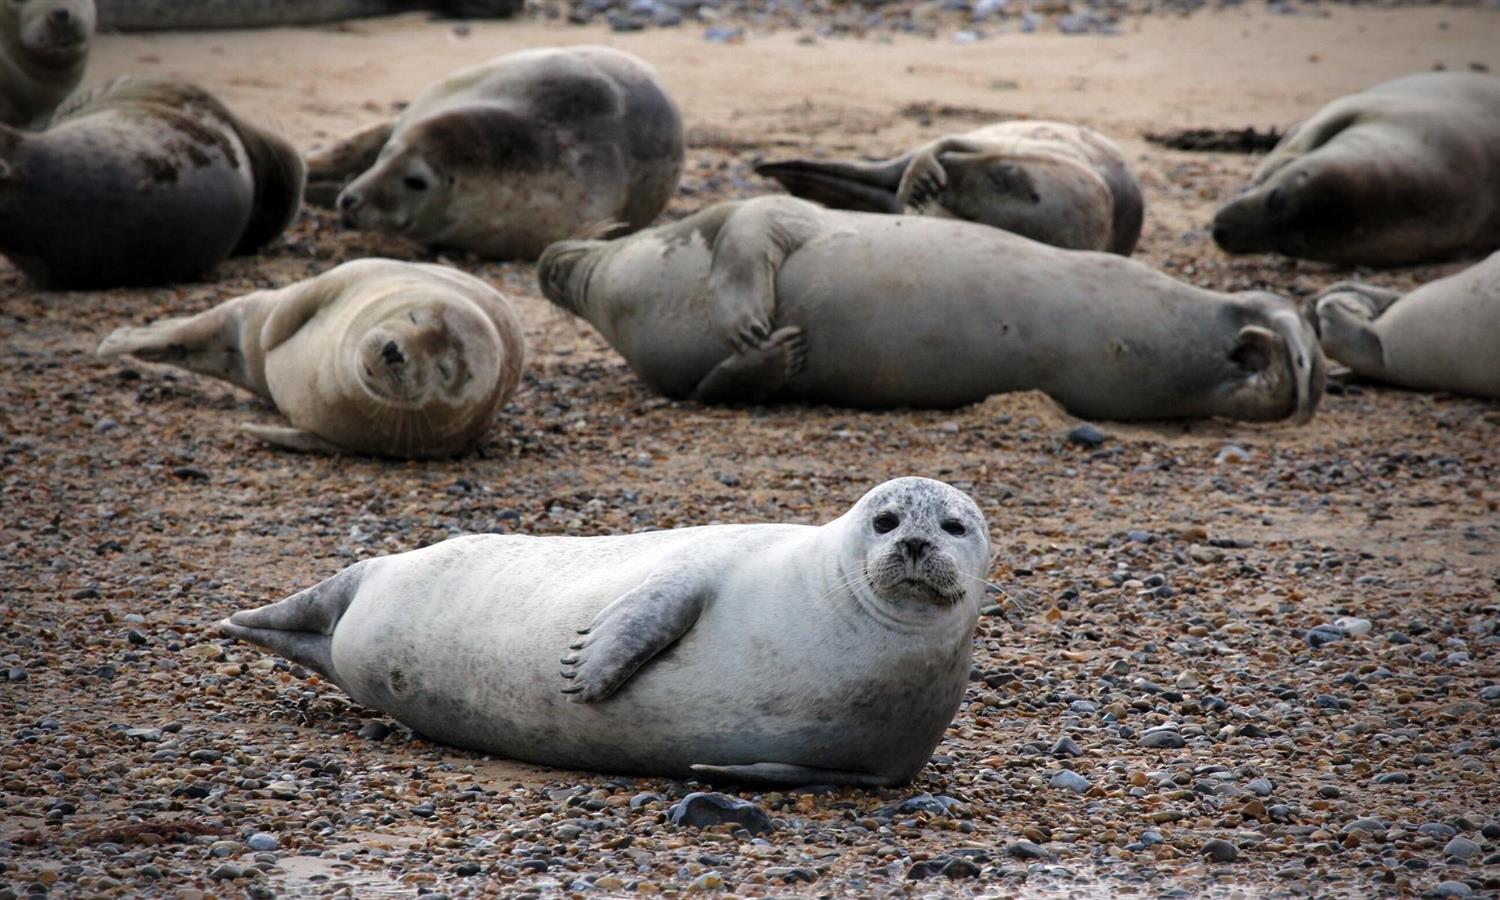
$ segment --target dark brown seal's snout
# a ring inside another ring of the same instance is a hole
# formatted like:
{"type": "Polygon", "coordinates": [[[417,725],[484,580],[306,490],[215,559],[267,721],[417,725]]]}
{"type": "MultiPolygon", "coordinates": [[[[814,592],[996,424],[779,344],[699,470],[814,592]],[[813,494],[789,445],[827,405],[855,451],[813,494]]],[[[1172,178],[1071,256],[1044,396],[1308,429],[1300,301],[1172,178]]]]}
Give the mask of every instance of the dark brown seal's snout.
{"type": "Polygon", "coordinates": [[[396,341],[392,340],[386,343],[382,349],[382,356],[384,360],[388,365],[393,367],[402,365],[407,361],[407,357],[403,353],[399,345],[396,341]]]}

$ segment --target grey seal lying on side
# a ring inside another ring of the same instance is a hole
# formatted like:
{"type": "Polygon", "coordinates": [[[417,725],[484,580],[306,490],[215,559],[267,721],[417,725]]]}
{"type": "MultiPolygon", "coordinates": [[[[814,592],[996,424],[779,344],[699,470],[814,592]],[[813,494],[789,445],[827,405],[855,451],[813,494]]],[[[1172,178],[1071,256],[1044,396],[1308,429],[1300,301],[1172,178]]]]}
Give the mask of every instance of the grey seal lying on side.
{"type": "Polygon", "coordinates": [[[0,127],[0,251],[30,277],[53,288],[101,288],[169,283],[197,278],[231,255],[253,252],[279,236],[300,209],[304,171],[301,157],[286,141],[238,117],[208,91],[176,78],[124,76],[73,97],[58,110],[50,128],[37,134],[0,127]]]}
{"type": "Polygon", "coordinates": [[[1435,390],[1500,399],[1500,251],[1487,259],[1449,277],[1434,281],[1406,294],[1355,283],[1340,283],[1326,290],[1315,302],[1324,354],[1365,377],[1417,390],[1435,390]]]}
{"type": "Polygon", "coordinates": [[[781,524],[723,525],[591,538],[482,535],[454,538],[419,550],[364,561],[276,604],[237,613],[219,624],[226,634],[258,644],[325,675],[362,704],[388,712],[426,736],[452,745],[568,768],[783,784],[889,785],[908,781],[923,767],[958,709],[968,677],[973,636],[991,553],[985,520],[969,496],[939,481],[907,477],[879,484],[839,518],[820,527],[781,524]]]}
{"type": "Polygon", "coordinates": [[[315,24],[430,9],[442,15],[476,18],[488,17],[507,18],[524,9],[524,0],[98,0],[100,29],[119,31],[151,31],[267,28],[315,24]]]}
{"type": "Polygon", "coordinates": [[[919,214],[963,219],[983,223],[1066,249],[1105,250],[1129,256],[1139,240],[1144,208],[1139,183],[1117,145],[1087,127],[1048,121],[1010,121],[940,138],[909,153],[883,162],[802,160],[770,162],[756,166],[756,173],[779,180],[792,194],[835,208],[872,212],[919,214]]]}
{"type": "Polygon", "coordinates": [[[379,123],[309,158],[310,201],[317,202],[354,175],[335,201],[352,227],[395,233],[424,244],[468,251],[485,257],[534,259],[550,243],[610,222],[628,231],[645,226],[663,209],[678,186],[684,159],[683,129],[677,109],[647,64],[629,54],[603,46],[522,50],[454,74],[428,88],[392,122],[379,123]]]}
{"type": "Polygon", "coordinates": [[[1227,252],[1238,254],[1267,252],[1345,265],[1395,266],[1488,252],[1500,246],[1500,77],[1473,73],[1438,72],[1406,76],[1335,101],[1287,134],[1256,171],[1249,190],[1220,209],[1213,222],[1213,239],[1227,252]]]}
{"type": "Polygon", "coordinates": [[[1265,292],[1225,295],[1194,287],[1114,254],[1057,249],[1004,231],[954,220],[833,211],[787,197],[719,204],[686,219],[612,241],[565,241],[549,247],[537,266],[543,292],[554,304],[592,323],[649,386],[669,396],[721,401],[787,400],[867,407],[952,407],[1011,390],[1044,390],[1075,415],[1118,420],[1219,416],[1248,420],[1309,419],[1324,388],[1324,364],[1315,333],[1290,301],[1265,292]]]}
{"type": "Polygon", "coordinates": [[[475,277],[441,266],[363,258],[281,289],[260,291],[227,302],[195,316],[118,329],[99,345],[100,357],[127,355],[217,377],[253,392],[275,404],[291,426],[245,424],[244,430],[267,442],[292,449],[331,452],[342,450],[408,458],[445,457],[467,450],[487,432],[497,411],[518,385],[523,365],[524,347],[520,323],[504,296],[475,277]]]}

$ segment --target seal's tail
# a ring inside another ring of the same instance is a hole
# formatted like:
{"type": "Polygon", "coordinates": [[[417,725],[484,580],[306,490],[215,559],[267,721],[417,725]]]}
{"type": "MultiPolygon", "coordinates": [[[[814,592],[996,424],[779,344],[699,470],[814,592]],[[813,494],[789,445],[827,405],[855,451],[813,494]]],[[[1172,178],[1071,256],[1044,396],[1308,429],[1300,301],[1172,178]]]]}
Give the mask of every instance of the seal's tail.
{"type": "Polygon", "coordinates": [[[880,213],[896,214],[903,210],[895,194],[909,159],[909,155],[886,162],[795,160],[761,163],[754,168],[757,174],[777,181],[792,195],[817,202],[831,208],[880,213]]]}
{"type": "Polygon", "coordinates": [[[349,567],[317,585],[299,592],[279,602],[255,609],[238,612],[218,623],[220,630],[229,636],[262,646],[287,659],[310,668],[339,686],[344,686],[334,667],[331,655],[332,632],[357,593],[368,560],[349,567]]]}

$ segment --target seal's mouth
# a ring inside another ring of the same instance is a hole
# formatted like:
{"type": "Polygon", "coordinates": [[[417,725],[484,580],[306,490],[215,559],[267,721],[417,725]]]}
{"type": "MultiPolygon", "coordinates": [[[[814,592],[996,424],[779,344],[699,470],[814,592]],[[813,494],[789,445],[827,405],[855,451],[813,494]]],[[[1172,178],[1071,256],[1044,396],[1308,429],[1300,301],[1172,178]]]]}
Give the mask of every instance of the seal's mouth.
{"type": "Polygon", "coordinates": [[[955,606],[966,597],[966,590],[959,577],[957,567],[946,555],[934,554],[913,561],[901,553],[893,552],[867,571],[866,580],[872,590],[878,595],[889,600],[914,602],[943,607],[955,606]]]}

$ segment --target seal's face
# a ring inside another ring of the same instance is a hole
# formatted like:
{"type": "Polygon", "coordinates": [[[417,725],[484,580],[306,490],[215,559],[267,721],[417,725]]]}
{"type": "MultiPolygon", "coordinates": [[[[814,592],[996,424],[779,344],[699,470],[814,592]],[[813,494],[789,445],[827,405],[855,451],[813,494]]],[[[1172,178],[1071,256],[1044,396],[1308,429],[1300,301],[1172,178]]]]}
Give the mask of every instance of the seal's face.
{"type": "Polygon", "coordinates": [[[1325,390],[1327,367],[1314,326],[1291,301],[1272,293],[1242,295],[1255,321],[1239,328],[1229,360],[1238,376],[1228,380],[1225,387],[1226,408],[1222,414],[1249,421],[1275,420],[1291,417],[1296,424],[1303,424],[1311,418],[1325,390]]]}
{"type": "Polygon", "coordinates": [[[550,244],[538,260],[537,272],[539,284],[544,297],[556,306],[575,315],[581,315],[595,252],[607,242],[592,240],[567,240],[550,244]]]}
{"type": "Polygon", "coordinates": [[[390,311],[366,330],[358,342],[357,377],[367,392],[387,405],[409,408],[437,405],[455,407],[462,404],[476,392],[492,389],[500,368],[492,353],[483,352],[473,335],[482,334],[487,324],[476,313],[473,317],[442,303],[408,303],[390,311]]]}
{"type": "Polygon", "coordinates": [[[71,66],[86,54],[95,23],[95,8],[92,0],[0,0],[0,30],[13,30],[16,42],[33,61],[49,65],[71,66]]]}
{"type": "Polygon", "coordinates": [[[360,230],[385,231],[424,241],[440,231],[455,185],[454,177],[440,171],[417,147],[393,140],[387,144],[375,166],[345,187],[338,197],[337,204],[347,225],[360,230]]]}
{"type": "Polygon", "coordinates": [[[945,154],[944,167],[950,178],[943,202],[957,218],[980,222],[1049,244],[1072,249],[1103,249],[1109,242],[1113,202],[1104,181],[1089,168],[1078,163],[1037,154],[991,153],[977,154],[945,154]]]}
{"type": "Polygon", "coordinates": [[[1214,241],[1229,254],[1246,254],[1272,252],[1298,258],[1319,258],[1324,248],[1343,245],[1358,237],[1363,225],[1354,212],[1358,207],[1358,186],[1344,168],[1328,164],[1314,157],[1307,157],[1290,164],[1219,210],[1213,221],[1212,233],[1214,241]]]}
{"type": "Polygon", "coordinates": [[[881,484],[866,495],[849,514],[863,556],[859,563],[864,583],[881,602],[899,606],[953,607],[972,597],[979,597],[990,557],[988,530],[982,514],[968,496],[944,483],[922,478],[901,478],[881,484]]]}

